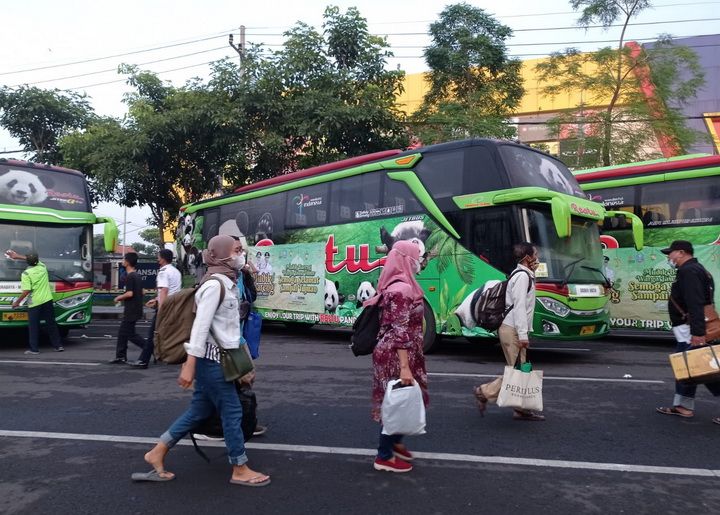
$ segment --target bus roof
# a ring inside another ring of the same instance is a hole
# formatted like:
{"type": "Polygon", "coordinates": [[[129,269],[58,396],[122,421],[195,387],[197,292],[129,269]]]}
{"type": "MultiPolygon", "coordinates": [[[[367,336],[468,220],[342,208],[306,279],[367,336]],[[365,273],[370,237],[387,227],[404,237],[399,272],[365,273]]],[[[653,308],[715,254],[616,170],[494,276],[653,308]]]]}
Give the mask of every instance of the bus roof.
{"type": "Polygon", "coordinates": [[[340,170],[392,157],[404,151],[397,149],[393,149],[355,157],[335,162],[325,164],[289,173],[243,186],[235,189],[233,193],[243,193],[265,188],[332,171],[340,170]]]}
{"type": "Polygon", "coordinates": [[[80,176],[84,176],[80,171],[57,166],[20,160],[0,158],[0,165],[15,166],[22,167],[45,170],[59,172],[75,174],[80,176]]]}
{"type": "Polygon", "coordinates": [[[663,159],[605,167],[583,170],[574,172],[576,179],[581,183],[635,176],[648,175],[673,171],[679,171],[720,166],[720,155],[698,154],[694,154],[663,159]]]}

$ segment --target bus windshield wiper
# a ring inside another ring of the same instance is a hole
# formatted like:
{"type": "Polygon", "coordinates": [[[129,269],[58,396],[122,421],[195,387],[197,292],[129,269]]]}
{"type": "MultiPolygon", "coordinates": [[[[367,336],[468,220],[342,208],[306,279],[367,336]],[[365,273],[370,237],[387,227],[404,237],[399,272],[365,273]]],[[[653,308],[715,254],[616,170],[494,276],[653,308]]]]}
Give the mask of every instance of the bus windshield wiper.
{"type": "Polygon", "coordinates": [[[74,286],[74,283],[63,277],[55,272],[48,270],[48,274],[58,279],[71,286],[74,286]]]}
{"type": "Polygon", "coordinates": [[[586,269],[597,272],[603,277],[606,287],[610,288],[613,286],[612,285],[607,277],[600,268],[583,265],[581,265],[581,268],[586,269]]]}
{"type": "Polygon", "coordinates": [[[565,276],[564,280],[562,284],[567,285],[574,269],[577,264],[586,259],[585,257],[582,257],[578,259],[569,263],[563,267],[564,272],[565,276]],[[570,269],[569,273],[567,272],[566,272],[569,267],[570,269]]]}

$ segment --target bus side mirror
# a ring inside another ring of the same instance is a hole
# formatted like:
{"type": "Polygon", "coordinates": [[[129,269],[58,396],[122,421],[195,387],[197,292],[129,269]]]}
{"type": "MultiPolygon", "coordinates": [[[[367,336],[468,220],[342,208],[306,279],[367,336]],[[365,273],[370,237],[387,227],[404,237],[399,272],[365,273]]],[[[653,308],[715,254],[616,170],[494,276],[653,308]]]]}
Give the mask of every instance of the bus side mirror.
{"type": "Polygon", "coordinates": [[[109,253],[113,252],[117,246],[119,232],[115,220],[109,217],[98,217],[96,221],[99,223],[104,223],[103,231],[104,233],[104,250],[109,253]]]}
{"type": "Polygon", "coordinates": [[[559,197],[553,197],[551,200],[551,212],[556,232],[559,238],[565,238],[571,236],[571,217],[568,202],[559,197]]]}
{"type": "MultiPolygon", "coordinates": [[[[639,251],[643,249],[644,245],[644,227],[640,218],[636,215],[632,213],[624,211],[606,211],[605,215],[606,217],[603,225],[604,229],[610,220],[617,219],[624,220],[625,224],[630,223],[633,237],[633,243],[636,250],[639,251]]],[[[611,225],[611,228],[616,228],[611,225]]]]}

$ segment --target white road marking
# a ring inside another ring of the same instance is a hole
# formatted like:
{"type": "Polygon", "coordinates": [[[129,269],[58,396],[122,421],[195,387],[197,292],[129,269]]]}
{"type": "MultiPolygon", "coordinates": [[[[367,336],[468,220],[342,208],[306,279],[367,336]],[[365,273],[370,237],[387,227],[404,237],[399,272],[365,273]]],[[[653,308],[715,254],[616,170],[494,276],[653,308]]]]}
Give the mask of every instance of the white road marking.
{"type": "Polygon", "coordinates": [[[102,363],[94,363],[72,362],[49,362],[45,361],[23,360],[0,360],[0,363],[34,365],[61,365],[84,366],[97,366],[102,363]]]}
{"type": "MultiPolygon", "coordinates": [[[[414,452],[415,457],[438,461],[443,461],[533,467],[572,469],[578,469],[592,471],[604,471],[720,478],[720,470],[696,468],[654,466],[646,465],[541,459],[444,453],[414,452]]],[[[158,438],[122,436],[116,435],[86,434],[0,430],[0,437],[20,438],[74,440],[93,442],[101,442],[143,444],[157,444],[158,438]]],[[[373,449],[277,444],[247,443],[246,448],[260,450],[355,456],[375,456],[377,451],[373,449]]],[[[207,447],[224,447],[224,443],[219,441],[202,441],[198,444],[207,447]]],[[[178,445],[193,445],[189,440],[181,440],[178,445]]]]}
{"type": "MultiPolygon", "coordinates": [[[[624,379],[622,378],[600,378],[578,377],[544,376],[544,379],[549,380],[583,381],[590,382],[609,382],[632,383],[659,384],[665,384],[665,381],[661,380],[624,379]]],[[[500,374],[475,374],[453,373],[429,372],[428,376],[453,377],[489,378],[495,378],[502,375],[500,374]]]]}
{"type": "Polygon", "coordinates": [[[85,339],[110,339],[114,337],[112,335],[94,336],[88,336],[85,334],[83,334],[78,337],[78,338],[85,339]]]}
{"type": "Polygon", "coordinates": [[[583,348],[575,348],[553,347],[537,347],[533,346],[531,348],[534,352],[535,350],[554,351],[562,350],[567,351],[584,351],[589,352],[593,349],[583,348]]]}

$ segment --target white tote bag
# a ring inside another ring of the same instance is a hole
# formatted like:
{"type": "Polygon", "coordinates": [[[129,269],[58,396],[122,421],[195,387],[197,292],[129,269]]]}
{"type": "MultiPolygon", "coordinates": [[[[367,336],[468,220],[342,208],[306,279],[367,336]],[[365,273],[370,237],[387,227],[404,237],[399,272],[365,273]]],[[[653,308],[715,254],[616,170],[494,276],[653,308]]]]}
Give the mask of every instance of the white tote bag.
{"type": "Polygon", "coordinates": [[[501,389],[497,401],[497,405],[503,407],[510,407],[523,410],[543,411],[543,406],[542,390],[543,384],[543,372],[540,370],[533,370],[529,372],[524,372],[512,366],[505,366],[501,389]]]}
{"type": "Polygon", "coordinates": [[[426,422],[425,409],[421,390],[417,382],[409,386],[402,386],[400,379],[388,381],[381,409],[381,413],[383,426],[382,433],[388,435],[417,435],[424,434],[426,422]]]}

